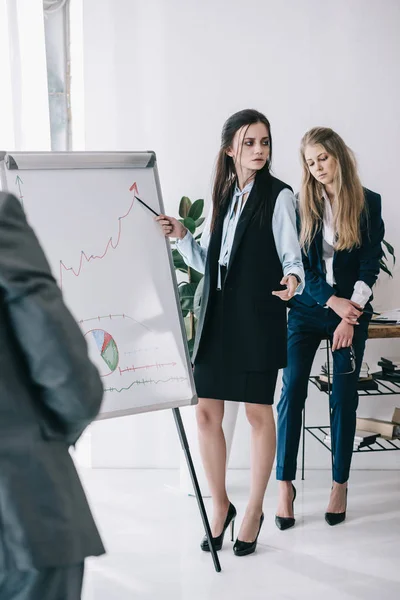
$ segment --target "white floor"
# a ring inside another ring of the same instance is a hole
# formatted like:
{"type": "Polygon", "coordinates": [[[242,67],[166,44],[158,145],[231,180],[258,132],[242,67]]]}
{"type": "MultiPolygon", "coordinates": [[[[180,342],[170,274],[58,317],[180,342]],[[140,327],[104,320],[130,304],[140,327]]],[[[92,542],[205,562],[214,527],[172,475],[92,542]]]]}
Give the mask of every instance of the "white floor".
{"type": "MultiPolygon", "coordinates": [[[[266,517],[255,555],[240,558],[233,555],[232,544],[226,535],[223,549],[219,554],[222,570],[219,574],[215,572],[210,555],[202,552],[199,547],[203,532],[196,500],[177,491],[179,476],[177,471],[107,470],[82,469],[81,474],[108,551],[105,557],[88,560],[83,600],[130,600],[138,598],[146,600],[300,600],[304,599],[343,600],[376,600],[400,597],[400,471],[354,471],[349,488],[347,521],[339,526],[329,527],[323,519],[330,487],[329,471],[312,471],[307,473],[305,482],[297,481],[298,495],[295,505],[297,522],[294,528],[285,532],[279,531],[273,523],[278,486],[272,477],[264,507],[266,517]]],[[[248,471],[229,471],[230,497],[237,507],[239,519],[244,512],[249,476],[248,471]]]]}

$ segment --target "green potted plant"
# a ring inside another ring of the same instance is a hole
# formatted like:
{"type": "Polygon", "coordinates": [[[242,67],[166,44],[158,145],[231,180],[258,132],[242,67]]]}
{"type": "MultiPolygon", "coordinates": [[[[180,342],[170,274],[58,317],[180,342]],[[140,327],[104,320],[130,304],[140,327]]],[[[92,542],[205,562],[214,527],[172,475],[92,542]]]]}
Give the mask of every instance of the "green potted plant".
{"type": "MultiPolygon", "coordinates": [[[[199,285],[204,275],[186,265],[182,257],[174,247],[172,253],[174,266],[177,271],[185,275],[184,279],[178,283],[178,288],[182,313],[184,318],[190,355],[192,352],[195,338],[199,301],[202,285],[199,285]]],[[[202,234],[196,234],[197,229],[202,225],[205,220],[203,216],[204,204],[204,199],[198,199],[192,203],[188,197],[184,196],[180,201],[179,210],[180,221],[195,237],[198,242],[202,234]]]]}

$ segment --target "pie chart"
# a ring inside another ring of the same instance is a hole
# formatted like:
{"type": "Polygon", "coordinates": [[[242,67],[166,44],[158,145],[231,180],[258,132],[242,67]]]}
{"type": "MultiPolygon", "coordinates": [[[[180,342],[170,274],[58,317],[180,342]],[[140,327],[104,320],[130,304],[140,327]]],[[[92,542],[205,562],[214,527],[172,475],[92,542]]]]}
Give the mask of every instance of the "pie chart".
{"type": "Polygon", "coordinates": [[[85,334],[88,343],[91,356],[93,357],[100,371],[101,376],[107,376],[114,372],[117,368],[119,361],[119,352],[116,342],[110,334],[104,330],[100,329],[93,329],[85,334]]]}

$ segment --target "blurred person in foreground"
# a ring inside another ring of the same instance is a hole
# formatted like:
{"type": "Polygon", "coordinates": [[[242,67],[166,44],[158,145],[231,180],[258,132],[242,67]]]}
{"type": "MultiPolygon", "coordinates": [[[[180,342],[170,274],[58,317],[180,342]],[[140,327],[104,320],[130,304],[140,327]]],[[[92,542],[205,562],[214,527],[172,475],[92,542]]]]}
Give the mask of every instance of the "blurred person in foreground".
{"type": "Polygon", "coordinates": [[[89,359],[86,343],[79,327],[65,305],[46,258],[17,198],[0,191],[0,600],[80,600],[85,557],[104,554],[104,549],[68,448],[75,444],[87,426],[98,415],[103,395],[103,388],[98,372],[89,359]]]}

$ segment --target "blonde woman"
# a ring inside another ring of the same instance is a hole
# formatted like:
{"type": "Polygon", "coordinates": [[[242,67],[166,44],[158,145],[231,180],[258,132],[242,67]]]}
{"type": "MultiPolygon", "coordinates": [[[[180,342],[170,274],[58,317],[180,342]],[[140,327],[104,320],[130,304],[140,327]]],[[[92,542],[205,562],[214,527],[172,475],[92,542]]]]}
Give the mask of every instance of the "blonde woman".
{"type": "Polygon", "coordinates": [[[308,379],[317,349],[322,339],[328,335],[332,345],[333,365],[333,378],[331,399],[332,421],[333,482],[325,519],[329,525],[336,525],[346,518],[347,486],[352,454],[358,401],[357,382],[363,357],[371,311],[372,288],[379,274],[384,225],[381,216],[381,199],[379,195],[362,187],[357,171],[354,155],[339,135],[329,128],[316,127],[306,133],[301,142],[301,154],[303,173],[298,205],[300,234],[306,280],[304,292],[292,299],[288,323],[288,365],[284,370],[282,394],[278,407],[277,478],[280,482],[280,493],[276,524],[281,531],[295,525],[293,507],[296,491],[292,483],[295,477],[303,408],[307,397],[308,379]]]}

